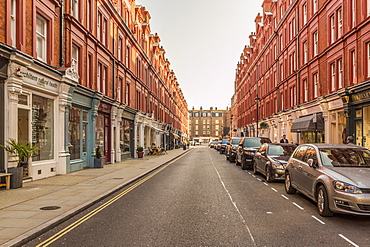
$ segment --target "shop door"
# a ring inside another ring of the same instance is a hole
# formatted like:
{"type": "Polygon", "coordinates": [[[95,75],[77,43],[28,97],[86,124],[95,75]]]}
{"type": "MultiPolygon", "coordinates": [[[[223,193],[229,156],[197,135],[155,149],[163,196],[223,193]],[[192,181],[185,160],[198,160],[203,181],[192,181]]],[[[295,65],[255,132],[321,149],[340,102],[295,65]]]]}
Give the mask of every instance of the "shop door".
{"type": "MultiPolygon", "coordinates": [[[[29,110],[25,109],[20,109],[19,107],[18,112],[18,142],[25,144],[30,142],[29,139],[29,110]]],[[[29,168],[28,166],[24,166],[23,169],[23,177],[28,177],[29,175],[29,168]]]]}
{"type": "Polygon", "coordinates": [[[106,163],[111,163],[111,157],[110,152],[111,148],[110,135],[111,134],[110,129],[110,116],[108,115],[104,115],[104,155],[106,158],[106,163]]]}
{"type": "Polygon", "coordinates": [[[69,119],[69,141],[70,163],[69,172],[77,171],[82,169],[88,166],[87,161],[87,140],[88,116],[88,112],[84,111],[74,108],[70,108],[69,119]]]}
{"type": "Polygon", "coordinates": [[[362,123],[362,119],[360,120],[356,120],[356,135],[355,144],[361,146],[363,146],[363,140],[362,135],[363,137],[362,126],[363,128],[362,123]]]}

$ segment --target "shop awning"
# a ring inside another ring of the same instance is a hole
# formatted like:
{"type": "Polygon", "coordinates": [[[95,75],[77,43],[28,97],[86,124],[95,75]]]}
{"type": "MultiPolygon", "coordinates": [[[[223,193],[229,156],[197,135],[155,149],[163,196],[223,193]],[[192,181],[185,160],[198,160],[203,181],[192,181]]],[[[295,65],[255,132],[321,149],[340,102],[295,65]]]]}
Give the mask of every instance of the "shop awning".
{"type": "Polygon", "coordinates": [[[312,131],[324,131],[324,123],[323,119],[322,114],[316,114],[316,123],[314,123],[314,115],[310,115],[299,118],[294,121],[292,125],[291,132],[295,132],[312,131]]]}

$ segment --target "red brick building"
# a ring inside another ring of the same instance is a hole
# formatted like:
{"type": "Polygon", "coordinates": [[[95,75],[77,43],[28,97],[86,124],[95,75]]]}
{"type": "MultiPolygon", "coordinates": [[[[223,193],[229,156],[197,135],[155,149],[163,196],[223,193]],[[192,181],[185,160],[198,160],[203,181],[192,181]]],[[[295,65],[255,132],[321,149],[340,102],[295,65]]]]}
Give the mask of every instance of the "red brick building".
{"type": "MultiPolygon", "coordinates": [[[[138,5],[132,0],[44,0],[4,0],[0,4],[0,144],[5,144],[10,137],[23,142],[31,142],[38,147],[39,153],[29,164],[28,175],[34,179],[70,172],[94,166],[94,158],[97,147],[101,151],[107,163],[117,162],[127,158],[135,157],[137,146],[149,147],[152,143],[169,148],[188,138],[188,113],[187,104],[175,74],[171,68],[158,34],[152,34],[150,27],[151,16],[145,7],[138,5]]],[[[0,154],[0,172],[14,165],[5,161],[13,159],[1,149],[0,154]]]]}
{"type": "Polygon", "coordinates": [[[238,128],[238,134],[251,136],[264,135],[277,142],[284,133],[292,143],[311,142],[342,143],[345,136],[354,135],[357,144],[370,147],[366,139],[370,137],[368,124],[370,119],[367,96],[369,88],[370,64],[368,55],[370,51],[369,14],[370,7],[367,2],[355,0],[347,1],[302,0],[298,1],[265,0],[262,4],[263,12],[255,18],[256,30],[250,34],[250,43],[243,49],[237,68],[232,108],[235,112],[233,122],[238,128]]]}

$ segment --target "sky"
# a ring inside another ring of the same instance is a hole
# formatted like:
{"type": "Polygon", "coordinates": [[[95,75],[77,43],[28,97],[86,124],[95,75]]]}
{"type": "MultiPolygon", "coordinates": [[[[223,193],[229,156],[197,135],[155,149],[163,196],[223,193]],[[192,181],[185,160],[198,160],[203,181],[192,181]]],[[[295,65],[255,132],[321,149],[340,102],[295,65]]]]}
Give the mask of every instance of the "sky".
{"type": "Polygon", "coordinates": [[[224,109],[231,106],[231,98],[234,92],[235,75],[238,61],[245,45],[249,45],[249,35],[255,31],[255,19],[258,13],[262,13],[262,0],[137,0],[135,4],[145,6],[151,15],[150,26],[152,34],[158,33],[161,40],[160,44],[166,51],[165,57],[171,62],[170,68],[174,71],[188,105],[188,109],[198,109],[202,106],[205,109],[213,108],[224,109]]]}

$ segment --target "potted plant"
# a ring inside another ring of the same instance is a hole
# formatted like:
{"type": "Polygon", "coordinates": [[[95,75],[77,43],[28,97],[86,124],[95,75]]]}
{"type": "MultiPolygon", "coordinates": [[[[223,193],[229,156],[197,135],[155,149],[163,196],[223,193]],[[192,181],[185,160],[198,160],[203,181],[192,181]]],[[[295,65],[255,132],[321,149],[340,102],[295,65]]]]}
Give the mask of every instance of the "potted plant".
{"type": "Polygon", "coordinates": [[[137,154],[138,158],[143,158],[143,154],[144,154],[143,150],[144,150],[142,146],[138,146],[137,149],[137,154]]]}
{"type": "Polygon", "coordinates": [[[13,155],[17,157],[17,167],[9,167],[8,170],[9,173],[12,173],[11,180],[11,188],[19,188],[23,186],[23,169],[28,167],[28,162],[31,157],[37,154],[38,150],[33,144],[29,143],[24,144],[20,142],[18,142],[14,139],[9,139],[9,141],[7,141],[8,145],[4,146],[5,145],[0,145],[0,147],[4,148],[6,151],[13,155]]]}
{"type": "Polygon", "coordinates": [[[94,168],[102,168],[104,167],[105,159],[102,155],[100,148],[100,146],[97,146],[95,152],[94,164],[94,168]]]}

